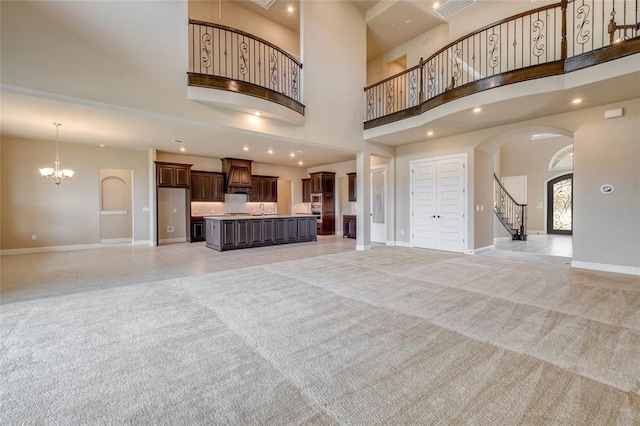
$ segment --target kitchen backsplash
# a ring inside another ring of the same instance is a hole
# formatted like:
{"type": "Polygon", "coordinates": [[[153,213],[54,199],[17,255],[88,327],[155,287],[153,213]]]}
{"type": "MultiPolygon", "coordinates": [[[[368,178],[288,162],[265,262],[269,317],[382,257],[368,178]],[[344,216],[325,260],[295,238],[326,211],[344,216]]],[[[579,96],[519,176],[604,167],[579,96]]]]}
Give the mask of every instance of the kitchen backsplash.
{"type": "Polygon", "coordinates": [[[232,213],[261,213],[260,204],[264,204],[264,212],[267,214],[275,214],[277,211],[277,203],[272,202],[258,203],[260,202],[247,202],[247,195],[243,194],[225,194],[225,202],[191,202],[191,216],[197,216],[218,215],[232,213]]]}

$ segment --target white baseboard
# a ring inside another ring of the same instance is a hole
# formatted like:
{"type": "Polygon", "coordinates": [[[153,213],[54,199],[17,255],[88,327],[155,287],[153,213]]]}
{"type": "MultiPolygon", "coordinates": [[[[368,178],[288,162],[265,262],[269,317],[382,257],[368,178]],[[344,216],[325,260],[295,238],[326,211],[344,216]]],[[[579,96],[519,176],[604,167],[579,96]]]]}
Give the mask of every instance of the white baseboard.
{"type": "Polygon", "coordinates": [[[132,238],[113,238],[111,239],[101,239],[100,243],[102,244],[111,245],[132,245],[132,238]]]}
{"type": "Polygon", "coordinates": [[[372,246],[370,245],[356,245],[356,250],[358,251],[362,251],[371,250],[372,246]]]}
{"type": "Polygon", "coordinates": [[[186,242],[186,237],[177,237],[179,238],[161,239],[159,241],[160,244],[164,244],[177,243],[186,242]]]}
{"type": "Polygon", "coordinates": [[[409,242],[407,242],[395,241],[395,246],[403,247],[407,247],[411,248],[412,246],[413,245],[409,242]]]}
{"type": "Polygon", "coordinates": [[[493,250],[495,249],[495,245],[489,245],[491,246],[486,246],[481,248],[470,250],[469,253],[474,255],[479,254],[483,252],[493,250]]]}
{"type": "Polygon", "coordinates": [[[343,235],[343,231],[336,231],[335,234],[337,236],[341,236],[343,235]]]}
{"type": "Polygon", "coordinates": [[[388,246],[395,246],[395,242],[393,241],[387,241],[386,244],[388,246]]]}
{"type": "Polygon", "coordinates": [[[527,230],[527,235],[546,235],[546,232],[542,230],[527,230]]]}
{"type": "Polygon", "coordinates": [[[23,248],[19,249],[10,249],[0,250],[0,255],[12,255],[27,254],[48,252],[71,251],[78,250],[93,249],[100,248],[102,244],[83,244],[79,245],[52,246],[44,247],[23,248]]]}
{"type": "Polygon", "coordinates": [[[155,246],[155,244],[153,241],[149,240],[135,240],[133,244],[135,246],[155,246]]]}
{"type": "Polygon", "coordinates": [[[610,272],[623,274],[634,275],[640,275],[640,267],[635,267],[618,265],[604,264],[590,262],[576,261],[572,261],[570,265],[574,268],[593,270],[606,272],[610,272]]]}

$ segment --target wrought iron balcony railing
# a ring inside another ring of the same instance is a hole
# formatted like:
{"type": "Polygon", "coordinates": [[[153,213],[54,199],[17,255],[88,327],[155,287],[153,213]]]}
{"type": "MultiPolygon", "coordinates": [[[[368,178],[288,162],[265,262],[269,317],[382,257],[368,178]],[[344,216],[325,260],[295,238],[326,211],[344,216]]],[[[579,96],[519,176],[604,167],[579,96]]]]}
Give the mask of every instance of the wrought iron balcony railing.
{"type": "Polygon", "coordinates": [[[451,43],[414,67],[365,88],[365,129],[382,125],[420,114],[443,103],[474,93],[507,84],[565,73],[616,58],[640,52],[640,21],[639,0],[563,0],[559,3],[538,8],[495,23],[451,43]]]}
{"type": "Polygon", "coordinates": [[[189,20],[189,85],[233,91],[279,103],[304,115],[304,106],[301,101],[302,64],[292,56],[276,46],[251,34],[220,25],[192,20],[189,20]]]}

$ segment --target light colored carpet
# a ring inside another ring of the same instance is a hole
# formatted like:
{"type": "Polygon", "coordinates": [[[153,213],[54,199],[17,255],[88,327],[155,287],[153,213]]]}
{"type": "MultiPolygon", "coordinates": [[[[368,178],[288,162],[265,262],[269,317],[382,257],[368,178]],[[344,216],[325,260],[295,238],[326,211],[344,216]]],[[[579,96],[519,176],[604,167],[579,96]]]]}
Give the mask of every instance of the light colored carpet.
{"type": "Polygon", "coordinates": [[[1,424],[379,424],[598,425],[640,425],[640,281],[638,277],[573,270],[567,265],[568,259],[506,252],[469,256],[403,248],[381,247],[365,252],[351,252],[80,294],[3,305],[1,309],[1,424]]]}

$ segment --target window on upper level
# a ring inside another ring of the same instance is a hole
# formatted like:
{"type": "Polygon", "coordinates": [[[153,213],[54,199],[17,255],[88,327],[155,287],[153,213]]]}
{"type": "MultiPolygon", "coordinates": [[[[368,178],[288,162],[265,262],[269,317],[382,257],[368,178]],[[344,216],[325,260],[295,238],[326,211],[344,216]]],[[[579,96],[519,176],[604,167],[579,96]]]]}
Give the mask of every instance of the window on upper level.
{"type": "Polygon", "coordinates": [[[573,169],[573,144],[566,146],[556,152],[552,157],[550,161],[548,169],[551,170],[569,170],[573,169]]]}

